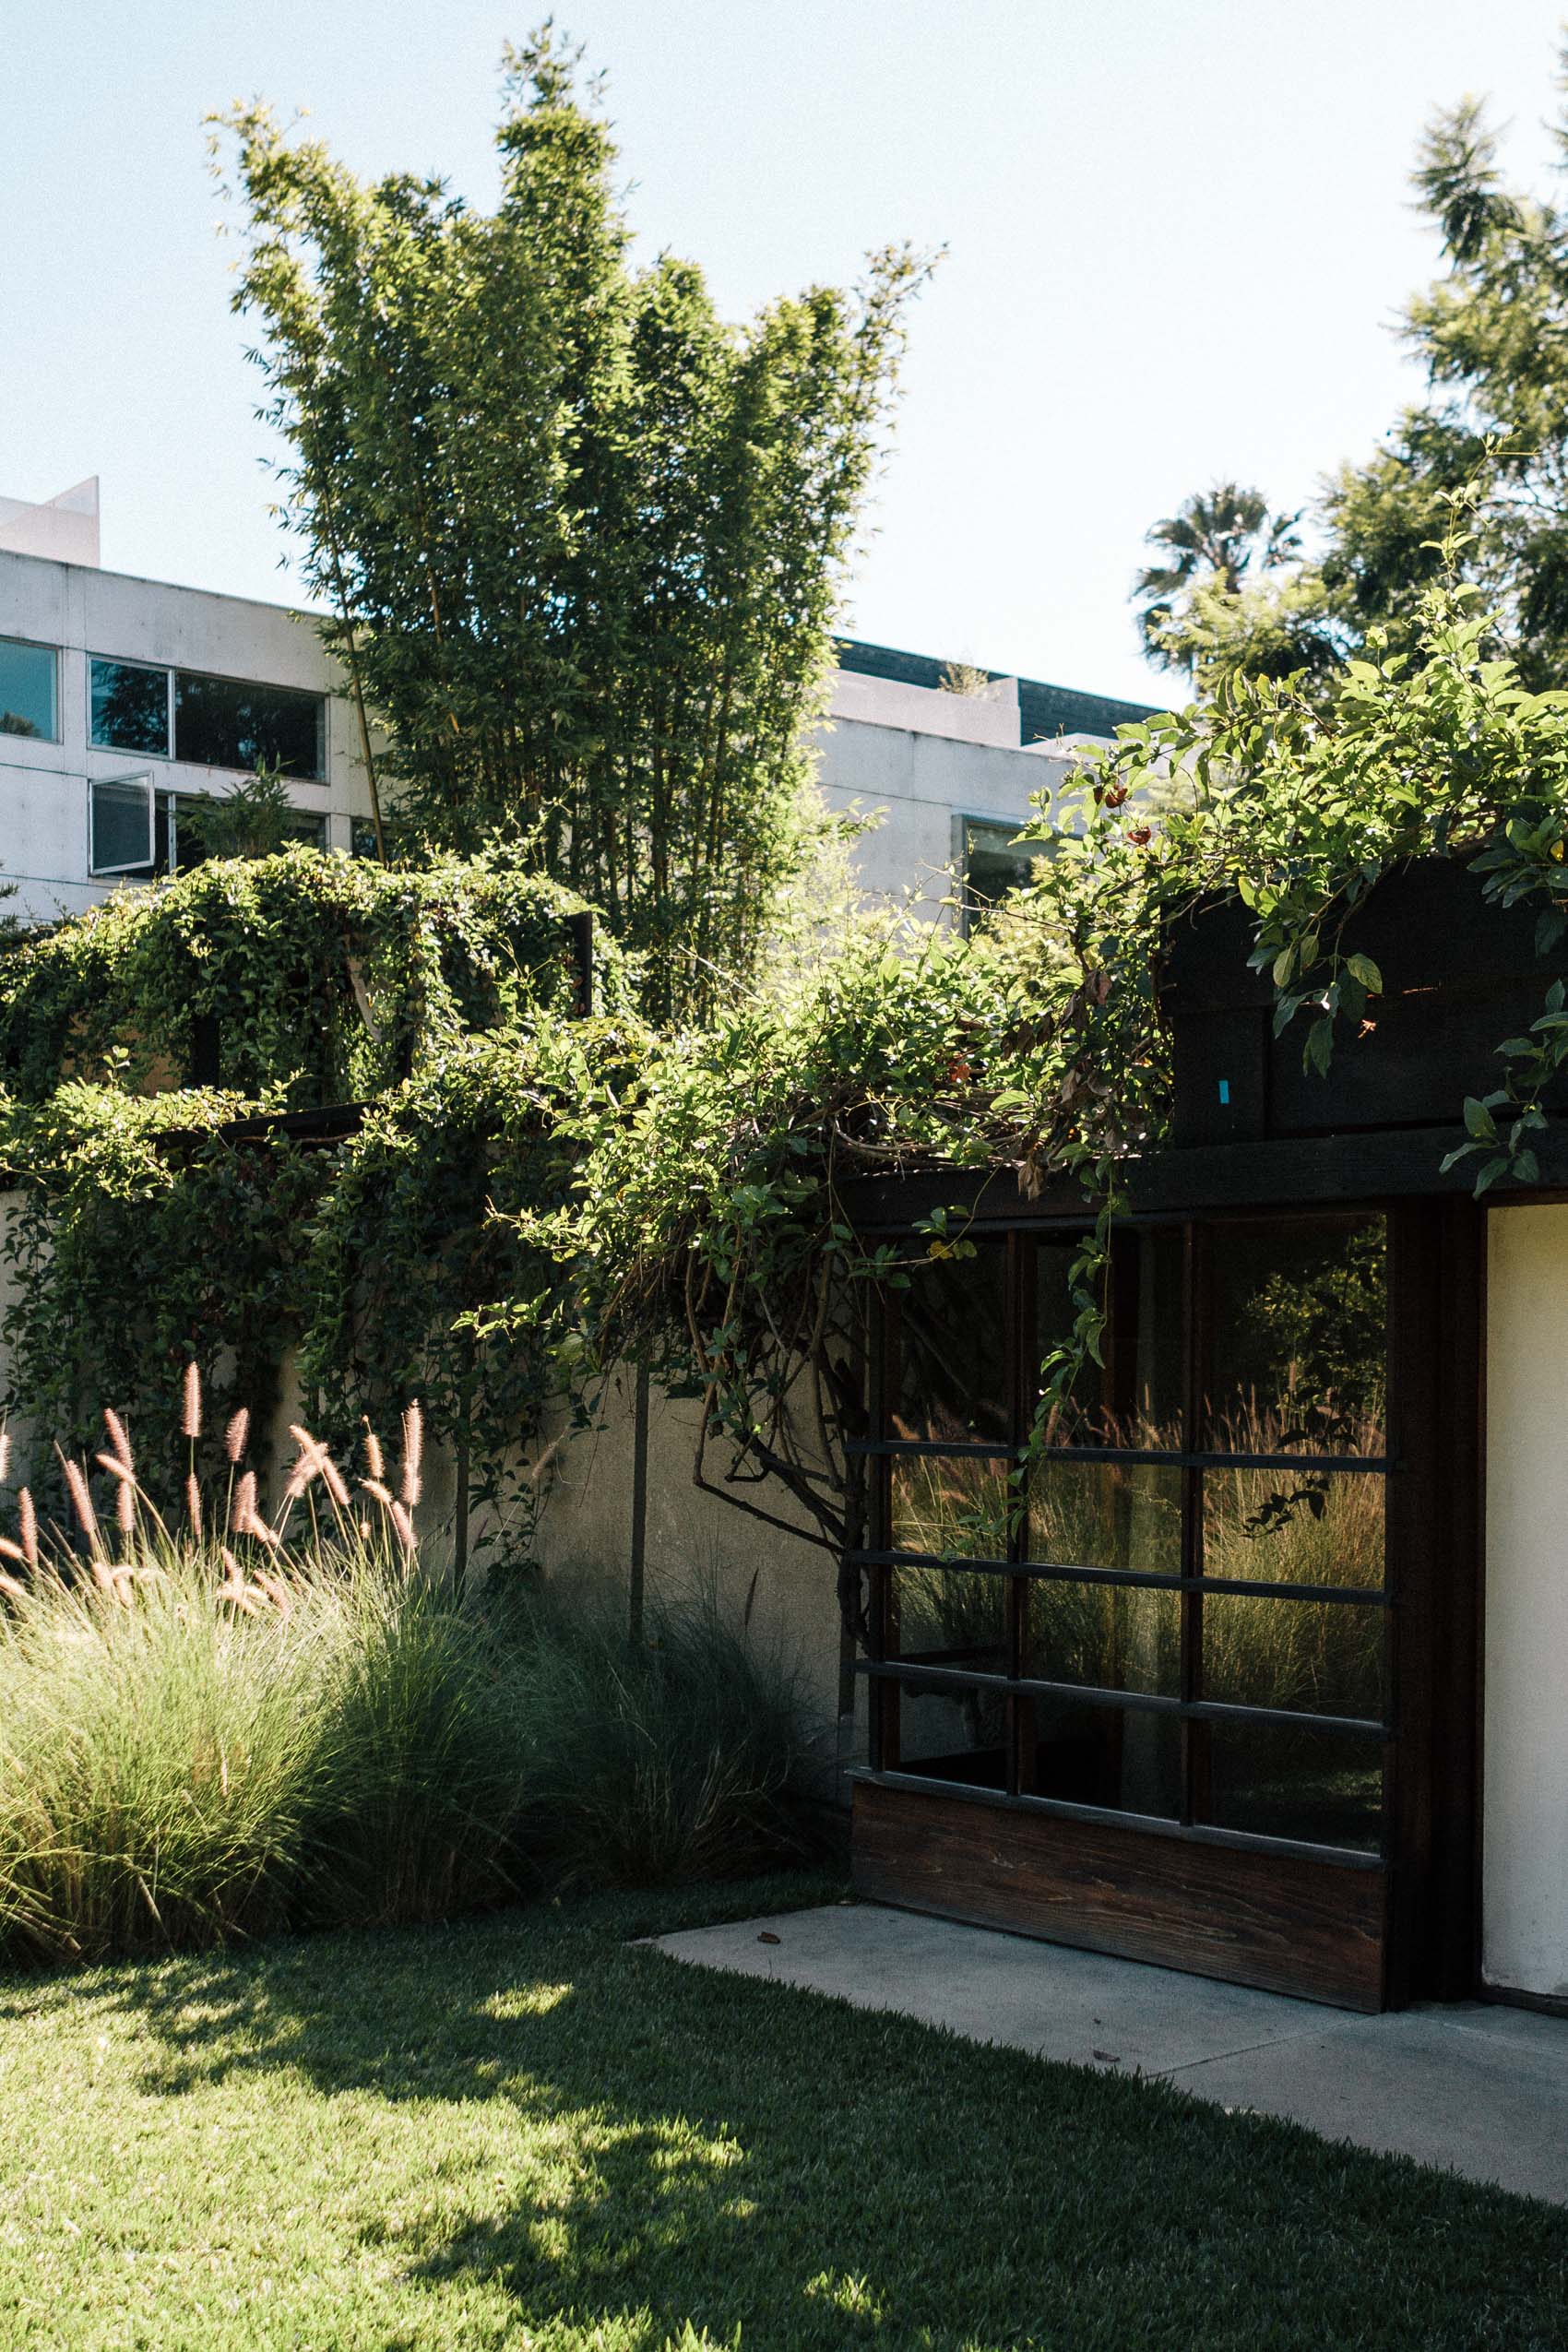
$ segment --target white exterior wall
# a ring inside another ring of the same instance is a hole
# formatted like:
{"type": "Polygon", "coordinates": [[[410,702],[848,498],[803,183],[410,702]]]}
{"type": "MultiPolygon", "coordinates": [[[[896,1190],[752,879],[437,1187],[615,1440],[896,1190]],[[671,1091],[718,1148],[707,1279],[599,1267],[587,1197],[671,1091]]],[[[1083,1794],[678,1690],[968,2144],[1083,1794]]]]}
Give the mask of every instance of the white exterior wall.
{"type": "MultiPolygon", "coordinates": [[[[0,734],[0,873],[18,886],[6,911],[43,920],[83,909],[116,885],[88,875],[88,781],[150,771],[160,790],[221,796],[237,779],[233,772],[91,747],[89,738],[89,657],[94,654],[319,693],[327,697],[327,783],[291,782],[291,797],[300,809],[327,814],[328,847],[348,850],[353,816],[369,816],[369,800],[351,707],[340,697],[341,676],[307,616],[279,607],[99,570],[88,564],[7,551],[0,529],[0,635],[57,648],[60,742],[0,734]]],[[[813,737],[827,807],[878,819],[852,849],[855,875],[870,903],[909,907],[924,919],[948,922],[965,817],[1022,826],[1039,794],[1054,795],[1073,772],[1072,744],[1020,746],[1017,681],[1003,680],[970,696],[839,671],[835,677],[829,716],[813,737]]],[[[58,529],[61,517],[35,507],[23,519],[58,529]]]]}
{"type": "Polygon", "coordinates": [[[105,896],[113,884],[88,878],[88,780],[150,772],[159,789],[220,797],[238,780],[238,772],[92,747],[89,742],[89,656],[120,658],[326,695],[327,782],[291,781],[290,797],[302,811],[327,814],[328,847],[348,850],[353,815],[369,815],[369,799],[350,707],[334,696],[339,675],[308,619],[286,609],[0,550],[0,635],[57,648],[58,742],[0,733],[0,878],[17,884],[18,893],[0,911],[39,920],[78,911],[105,896]]]}
{"type": "Polygon", "coordinates": [[[1564,1427],[1568,1376],[1568,1206],[1501,1207],[1490,1213],[1488,1243],[1483,1820],[1483,1977],[1492,1986],[1551,1996],[1568,1996],[1568,1442],[1564,1427]]]}
{"type": "Polygon", "coordinates": [[[966,816],[1020,826],[1033,813],[1038,795],[1054,796],[1074,772],[1071,747],[1020,747],[1016,681],[1001,681],[986,695],[968,696],[841,671],[836,674],[829,718],[816,733],[820,785],[830,810],[880,819],[852,848],[854,872],[863,894],[873,904],[905,905],[927,920],[949,922],[966,816]]]}

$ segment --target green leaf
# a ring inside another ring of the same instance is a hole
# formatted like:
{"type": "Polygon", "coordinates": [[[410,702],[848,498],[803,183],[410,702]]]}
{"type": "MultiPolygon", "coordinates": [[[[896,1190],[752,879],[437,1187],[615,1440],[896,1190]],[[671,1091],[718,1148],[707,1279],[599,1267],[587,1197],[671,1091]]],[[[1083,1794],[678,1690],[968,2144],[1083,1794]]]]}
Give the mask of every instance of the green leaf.
{"type": "Polygon", "coordinates": [[[1347,968],[1369,994],[1379,994],[1383,992],[1384,984],[1380,968],[1372,959],[1361,953],[1355,953],[1347,959],[1347,968]]]}
{"type": "Polygon", "coordinates": [[[1483,1102],[1474,1097],[1467,1097],[1464,1103],[1463,1113],[1466,1128],[1473,1137],[1482,1141],[1495,1141],[1497,1133],[1494,1120],[1483,1102]]]}

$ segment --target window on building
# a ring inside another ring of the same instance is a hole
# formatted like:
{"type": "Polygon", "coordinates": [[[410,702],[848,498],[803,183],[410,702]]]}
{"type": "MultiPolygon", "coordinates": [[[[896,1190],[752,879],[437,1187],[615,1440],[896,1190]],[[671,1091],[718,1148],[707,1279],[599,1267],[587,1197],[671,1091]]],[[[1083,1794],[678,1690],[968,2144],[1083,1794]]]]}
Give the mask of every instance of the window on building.
{"type": "Polygon", "coordinates": [[[321,779],[325,773],[325,703],[322,697],[300,691],[181,672],[176,674],[174,695],[174,754],[180,761],[251,772],[265,765],[292,778],[321,779]]]}
{"type": "Polygon", "coordinates": [[[972,922],[1013,891],[1028,885],[1039,849],[1034,845],[1016,843],[1018,826],[1009,822],[965,818],[961,821],[962,830],[960,861],[962,928],[967,932],[972,922]]]}
{"type": "Polygon", "coordinates": [[[248,773],[265,765],[298,780],[323,781],[326,772],[326,699],[309,693],[252,682],[221,679],[141,663],[94,657],[90,664],[90,740],[99,747],[248,773]]]}
{"type": "Polygon", "coordinates": [[[159,799],[148,775],[94,780],[89,790],[89,865],[91,874],[106,876],[136,874],[153,871],[156,853],[156,804],[159,799]]]}
{"type": "Polygon", "coordinates": [[[0,637],[0,733],[47,741],[57,741],[57,654],[53,647],[0,637]]]}
{"type": "MultiPolygon", "coordinates": [[[[151,775],[94,781],[89,788],[89,872],[95,876],[146,880],[195,868],[208,857],[199,819],[205,796],[179,794],[159,788],[151,775]]],[[[290,820],[289,837],[322,850],[327,847],[327,820],[324,814],[301,810],[290,820]]]]}
{"type": "Polygon", "coordinates": [[[166,758],[170,753],[169,671],[144,664],[94,658],[89,664],[90,740],[95,746],[166,758]]]}
{"type": "Polygon", "coordinates": [[[1063,1401],[1043,1396],[1039,1367],[1072,1340],[1075,1232],[980,1237],[969,1260],[940,1264],[886,1301],[879,1349],[879,1424],[866,1450],[884,1466],[873,1487],[866,1676],[874,1684],[873,1768],[1008,1793],[1010,1799],[1197,1824],[1204,1835],[1284,1840],[1367,1856],[1383,1850],[1391,1705],[1384,1398],[1388,1248],[1382,1217],[1327,1216],[1123,1228],[1111,1249],[1104,1347],[1063,1401]]]}

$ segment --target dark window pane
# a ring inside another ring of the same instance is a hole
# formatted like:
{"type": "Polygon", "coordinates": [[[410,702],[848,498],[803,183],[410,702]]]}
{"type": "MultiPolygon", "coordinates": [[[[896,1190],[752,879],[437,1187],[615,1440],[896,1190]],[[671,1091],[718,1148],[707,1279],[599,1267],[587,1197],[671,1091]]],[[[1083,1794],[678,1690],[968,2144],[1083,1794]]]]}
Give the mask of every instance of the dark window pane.
{"type": "Polygon", "coordinates": [[[53,649],[0,637],[0,733],[53,741],[57,740],[56,689],[57,657],[53,649]]]}
{"type": "Polygon", "coordinates": [[[1376,1606],[1276,1599],[1270,1597],[1206,1592],[1202,1604],[1203,1687],[1205,1698],[1227,1704],[1382,1720],[1385,1713],[1384,1611],[1376,1606]]]}
{"type": "Polygon", "coordinates": [[[153,796],[148,778],[140,778],[92,782],[89,796],[89,871],[110,874],[149,870],[153,856],[153,796]]]}
{"type": "Polygon", "coordinates": [[[1025,1703],[1032,1714],[1032,1740],[1026,1741],[1026,1757],[1033,1751],[1033,1795],[1170,1820],[1179,1817],[1181,1807],[1181,1734],[1178,1717],[1039,1697],[1025,1703]]]}
{"type": "Polygon", "coordinates": [[[1029,1509],[1027,1557],[1032,1562],[1168,1574],[1182,1574],[1182,1472],[1158,1464],[1115,1464],[1054,1459],[1048,1451],[1037,1457],[1027,1475],[1029,1509]]]}
{"type": "Polygon", "coordinates": [[[94,659],[90,665],[91,742],[98,746],[166,757],[168,754],[168,672],[160,667],[94,659]]]}
{"type": "Polygon", "coordinates": [[[1384,1219],[1218,1225],[1209,1234],[1214,1325],[1206,1442],[1215,1450],[1384,1453],[1386,1345],[1386,1247],[1384,1219]]]}
{"type": "Polygon", "coordinates": [[[1039,845],[1016,844],[1016,826],[1009,823],[992,824],[967,820],[964,830],[964,907],[967,922],[984,913],[1015,890],[1027,886],[1032,879],[1035,861],[1042,853],[1039,845]]]}
{"type": "Polygon", "coordinates": [[[915,1271],[909,1289],[898,1297],[898,1379],[889,1420],[889,1436],[923,1439],[1009,1440],[1004,1301],[1004,1251],[1000,1241],[982,1241],[969,1256],[930,1260],[915,1271]]]}
{"type": "Polygon", "coordinates": [[[1204,1473],[1203,1567],[1208,1578],[1321,1585],[1380,1591],[1384,1582],[1385,1481],[1381,1472],[1313,1473],[1304,1462],[1300,1469],[1206,1469],[1204,1473]]]}
{"type": "Polygon", "coordinates": [[[1170,1697],[1180,1696],[1180,1595],[1171,1591],[1030,1579],[1027,1586],[1029,1632],[1027,1673],[1039,1679],[1170,1697]]]}
{"type": "Polygon", "coordinates": [[[1216,1724],[1210,1727],[1210,1819],[1218,1827],[1376,1853],[1382,1841],[1382,1758],[1380,1742],[1371,1737],[1327,1732],[1313,1728],[1216,1724]]]}
{"type": "Polygon", "coordinates": [[[1177,1227],[1126,1228],[1114,1236],[1110,1265],[1087,1277],[1073,1273],[1083,1241],[1069,1235],[1041,1240],[1036,1256],[1036,1352],[1045,1438],[1049,1443],[1179,1448],[1182,1442],[1182,1291],[1183,1239],[1177,1227]],[[1042,1408],[1052,1361],[1072,1354],[1075,1321],[1087,1303],[1101,1305],[1108,1315],[1101,1340],[1102,1363],[1084,1360],[1066,1399],[1042,1408]]]}
{"type": "MultiPolygon", "coordinates": [[[[998,1576],[928,1568],[901,1568],[893,1573],[894,1650],[906,1662],[920,1660],[932,1667],[993,1675],[1006,1673],[1005,1582],[998,1576]]],[[[1006,1703],[1003,1693],[918,1678],[898,1684],[899,1758],[902,1768],[984,1787],[1004,1788],[1006,1703]]]]}
{"type": "Polygon", "coordinates": [[[1004,1559],[1007,1555],[1010,1485],[1005,1464],[982,1458],[919,1456],[895,1459],[891,1464],[892,1549],[930,1553],[944,1559],[1004,1559]]]}
{"type": "Polygon", "coordinates": [[[285,776],[319,779],[323,773],[324,704],[322,698],[298,690],[181,673],[175,679],[175,755],[184,762],[252,772],[262,765],[278,768],[285,776]]]}

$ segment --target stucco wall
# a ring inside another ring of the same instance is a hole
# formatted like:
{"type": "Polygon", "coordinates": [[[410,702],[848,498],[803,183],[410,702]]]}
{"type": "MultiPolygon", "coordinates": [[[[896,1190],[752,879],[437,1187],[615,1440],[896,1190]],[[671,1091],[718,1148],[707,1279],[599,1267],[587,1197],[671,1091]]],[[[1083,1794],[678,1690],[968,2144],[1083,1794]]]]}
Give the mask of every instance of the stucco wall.
{"type": "MultiPolygon", "coordinates": [[[[796,1673],[826,1775],[831,1774],[838,1740],[840,1643],[836,1560],[817,1544],[762,1523],[694,1485],[692,1472],[699,1420],[695,1401],[665,1398],[655,1384],[650,1397],[645,1577],[649,1606],[711,1586],[727,1616],[746,1620],[751,1636],[764,1653],[778,1655],[796,1673]]],[[[550,1461],[536,1546],[544,1573],[561,1586],[575,1578],[627,1590],[631,1550],[635,1405],[634,1376],[628,1372],[612,1382],[599,1429],[561,1435],[550,1461]]],[[[788,1493],[768,1485],[738,1491],[785,1519],[802,1521],[788,1493]]],[[[711,1448],[706,1475],[718,1481],[727,1459],[722,1447],[711,1448]]]]}
{"type": "Polygon", "coordinates": [[[1491,1984],[1547,1995],[1568,1995],[1568,1206],[1496,1208],[1489,1219],[1483,1848],[1483,1975],[1491,1984]]]}

